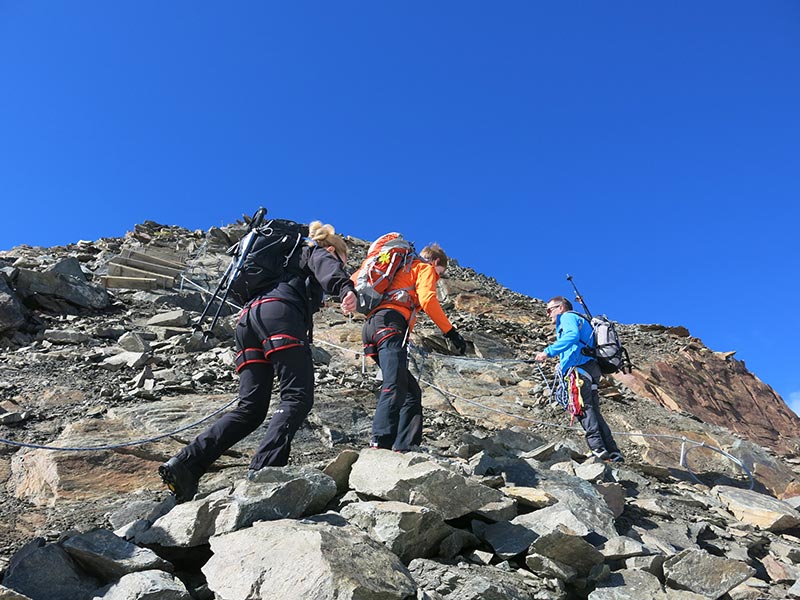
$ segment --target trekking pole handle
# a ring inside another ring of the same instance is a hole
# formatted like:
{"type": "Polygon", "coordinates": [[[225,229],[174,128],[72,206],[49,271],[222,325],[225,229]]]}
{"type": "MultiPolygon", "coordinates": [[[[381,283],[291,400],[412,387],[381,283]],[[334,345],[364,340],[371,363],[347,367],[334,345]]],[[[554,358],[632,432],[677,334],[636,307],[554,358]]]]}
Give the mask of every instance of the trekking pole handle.
{"type": "Polygon", "coordinates": [[[258,229],[256,228],[260,227],[267,213],[267,209],[263,207],[259,207],[259,208],[253,215],[250,221],[249,226],[249,230],[258,229]]]}
{"type": "Polygon", "coordinates": [[[578,290],[575,284],[571,275],[567,274],[566,278],[570,283],[575,291],[576,299],[583,307],[587,315],[591,319],[592,317],[591,312],[588,307],[584,301],[582,296],[578,290]]]}
{"type": "MultiPolygon", "coordinates": [[[[263,207],[260,207],[247,222],[248,228],[248,234],[261,226],[267,213],[267,209],[263,207]]],[[[248,237],[246,234],[245,236],[227,249],[226,254],[235,257],[238,255],[243,258],[247,251],[241,252],[243,242],[251,240],[252,236],[248,237]]],[[[231,279],[235,278],[236,274],[235,272],[231,279]]]]}

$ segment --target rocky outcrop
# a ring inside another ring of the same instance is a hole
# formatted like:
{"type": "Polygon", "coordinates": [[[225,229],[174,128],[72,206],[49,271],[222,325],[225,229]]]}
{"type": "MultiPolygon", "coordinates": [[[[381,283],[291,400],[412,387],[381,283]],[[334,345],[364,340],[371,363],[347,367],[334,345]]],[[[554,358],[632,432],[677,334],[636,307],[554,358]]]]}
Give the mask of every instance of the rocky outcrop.
{"type": "Polygon", "coordinates": [[[212,558],[202,567],[210,588],[222,600],[257,600],[270,597],[297,600],[312,598],[348,599],[375,598],[410,600],[416,597],[416,585],[410,574],[394,554],[345,521],[324,516],[303,521],[283,520],[256,523],[251,528],[211,539],[212,558]]]}
{"type": "Polygon", "coordinates": [[[0,334],[7,331],[14,330],[24,324],[26,320],[22,305],[7,283],[5,274],[0,274],[0,334]]]}
{"type": "MultiPolygon", "coordinates": [[[[733,491],[673,484],[670,496],[657,495],[658,484],[636,469],[617,465],[608,478],[626,489],[622,519],[609,518],[609,530],[583,528],[585,506],[572,498],[587,498],[588,481],[564,473],[557,464],[525,459],[531,477],[541,482],[554,478],[548,487],[558,499],[555,504],[516,515],[487,517],[479,504],[462,518],[445,521],[439,496],[443,470],[459,476],[449,479],[454,497],[464,497],[486,478],[462,474],[465,463],[418,452],[404,454],[399,468],[396,453],[366,449],[359,452],[342,493],[323,471],[306,467],[267,468],[225,485],[219,481],[192,501],[177,506],[171,501],[119,511],[112,519],[120,525],[115,533],[101,528],[84,533],[67,532],[56,541],[35,540],[12,556],[2,585],[33,600],[48,598],[189,598],[205,593],[224,600],[258,600],[264,598],[382,598],[415,599],[508,598],[565,600],[569,598],[719,598],[730,592],[733,597],[785,597],[800,568],[800,536],[772,533],[772,522],[754,526],[749,516],[765,503],[763,494],[741,493],[732,512],[715,499],[733,491]],[[362,484],[359,463],[377,472],[395,472],[412,463],[418,504],[374,499],[355,490],[362,484]],[[541,516],[555,505],[568,515],[557,522],[541,516]],[[536,531],[521,523],[523,518],[540,525],[536,531]],[[683,510],[685,522],[675,521],[683,510]]],[[[485,440],[503,464],[494,482],[501,490],[516,473],[513,452],[497,450],[504,430],[485,440]]],[[[782,503],[772,498],[772,511],[782,503]]],[[[593,457],[581,464],[595,464],[593,457]]]]}
{"type": "Polygon", "coordinates": [[[716,486],[712,491],[740,521],[774,532],[779,532],[796,528],[800,525],[800,513],[789,504],[750,490],[735,488],[728,486],[716,486]]]}
{"type": "Polygon", "coordinates": [[[755,569],[739,561],[722,558],[710,554],[702,550],[694,550],[690,549],[681,552],[665,561],[663,567],[667,582],[677,589],[686,589],[706,597],[719,598],[756,573],[755,569]]]}
{"type": "Polygon", "coordinates": [[[499,502],[504,498],[503,494],[493,489],[467,480],[458,474],[429,461],[423,461],[411,454],[402,454],[384,450],[376,450],[367,454],[354,464],[350,477],[351,484],[356,492],[386,500],[392,500],[433,507],[446,519],[453,519],[478,510],[492,503],[499,502]],[[419,482],[424,480],[428,485],[420,487],[419,482]]]}
{"type": "Polygon", "coordinates": [[[103,288],[90,284],[75,259],[67,259],[44,271],[38,271],[21,268],[17,270],[13,280],[15,291],[23,301],[51,310],[68,308],[59,302],[64,301],[76,307],[95,310],[106,308],[109,304],[109,296],[103,288]]]}
{"type": "MultiPolygon", "coordinates": [[[[553,335],[540,301],[516,294],[454,261],[439,291],[448,312],[469,343],[469,355],[460,358],[423,314],[412,337],[411,366],[424,388],[425,428],[421,451],[404,454],[366,449],[380,372],[360,356],[361,317],[344,318],[335,307],[324,308],[315,318],[315,407],[293,442],[292,466],[245,475],[250,456],[264,432],[264,425],[220,458],[202,480],[196,500],[175,507],[155,474],[158,466],[236,399],[231,346],[232,310],[226,310],[209,340],[193,331],[205,299],[193,284],[178,290],[106,290],[106,303],[95,288],[112,258],[128,251],[170,249],[190,258],[184,276],[198,287],[213,287],[229,259],[223,252],[244,231],[241,225],[197,233],[147,222],[122,239],[107,239],[50,249],[23,247],[0,253],[0,343],[0,476],[6,491],[0,498],[0,598],[69,598],[225,598],[290,597],[482,598],[773,598],[792,597],[800,561],[797,503],[797,420],[774,393],[728,354],[714,353],[680,327],[619,326],[638,369],[602,382],[603,410],[628,460],[613,466],[588,457],[582,435],[550,399],[551,375],[523,362],[553,335]]],[[[353,266],[363,257],[367,243],[349,239],[353,266]]]]}
{"type": "Polygon", "coordinates": [[[631,374],[620,374],[613,376],[636,393],[652,400],[673,411],[685,411],[708,423],[725,427],[752,441],[782,453],[797,454],[800,450],[796,432],[800,430],[800,418],[792,412],[775,392],[746,369],[743,363],[730,356],[711,352],[704,348],[691,347],[651,362],[637,362],[638,369],[631,374]]]}

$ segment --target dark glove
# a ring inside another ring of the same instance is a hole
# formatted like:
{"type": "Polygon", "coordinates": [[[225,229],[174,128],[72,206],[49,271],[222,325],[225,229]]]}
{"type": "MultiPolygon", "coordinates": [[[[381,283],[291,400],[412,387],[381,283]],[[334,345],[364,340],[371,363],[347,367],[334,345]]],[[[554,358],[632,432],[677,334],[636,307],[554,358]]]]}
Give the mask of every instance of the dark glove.
{"type": "Polygon", "coordinates": [[[467,344],[463,337],[459,334],[455,327],[454,327],[445,334],[446,338],[450,340],[458,353],[462,356],[466,354],[467,344]]]}

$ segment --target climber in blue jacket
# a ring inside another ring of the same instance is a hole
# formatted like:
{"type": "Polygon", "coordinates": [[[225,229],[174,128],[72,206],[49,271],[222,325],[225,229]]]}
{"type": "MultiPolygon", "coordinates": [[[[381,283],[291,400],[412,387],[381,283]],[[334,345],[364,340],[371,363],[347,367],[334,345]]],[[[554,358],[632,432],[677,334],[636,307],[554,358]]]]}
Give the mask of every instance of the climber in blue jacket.
{"type": "Polygon", "coordinates": [[[557,336],[556,341],[534,356],[537,361],[544,361],[548,358],[558,356],[560,373],[564,377],[569,389],[568,411],[577,418],[585,432],[587,444],[594,455],[600,459],[623,463],[624,459],[605,420],[600,412],[598,386],[602,374],[599,366],[593,357],[582,352],[583,348],[590,348],[594,346],[594,336],[591,324],[584,317],[573,311],[572,303],[562,296],[557,296],[547,301],[546,312],[555,325],[557,336]]]}

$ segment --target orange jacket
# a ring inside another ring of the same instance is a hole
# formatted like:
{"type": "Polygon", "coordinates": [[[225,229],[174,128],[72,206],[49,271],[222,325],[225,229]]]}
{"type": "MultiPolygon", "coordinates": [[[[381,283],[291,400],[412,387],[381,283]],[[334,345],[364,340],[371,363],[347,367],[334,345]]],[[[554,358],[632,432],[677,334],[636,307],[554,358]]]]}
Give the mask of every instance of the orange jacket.
{"type": "Polygon", "coordinates": [[[384,300],[375,310],[390,308],[402,313],[409,322],[409,332],[413,329],[417,310],[421,308],[445,334],[454,327],[445,314],[438,300],[436,292],[436,284],[440,277],[433,265],[418,259],[414,259],[411,264],[398,270],[385,294],[390,297],[392,292],[405,289],[409,294],[411,302],[395,301],[391,299],[384,300]]]}

